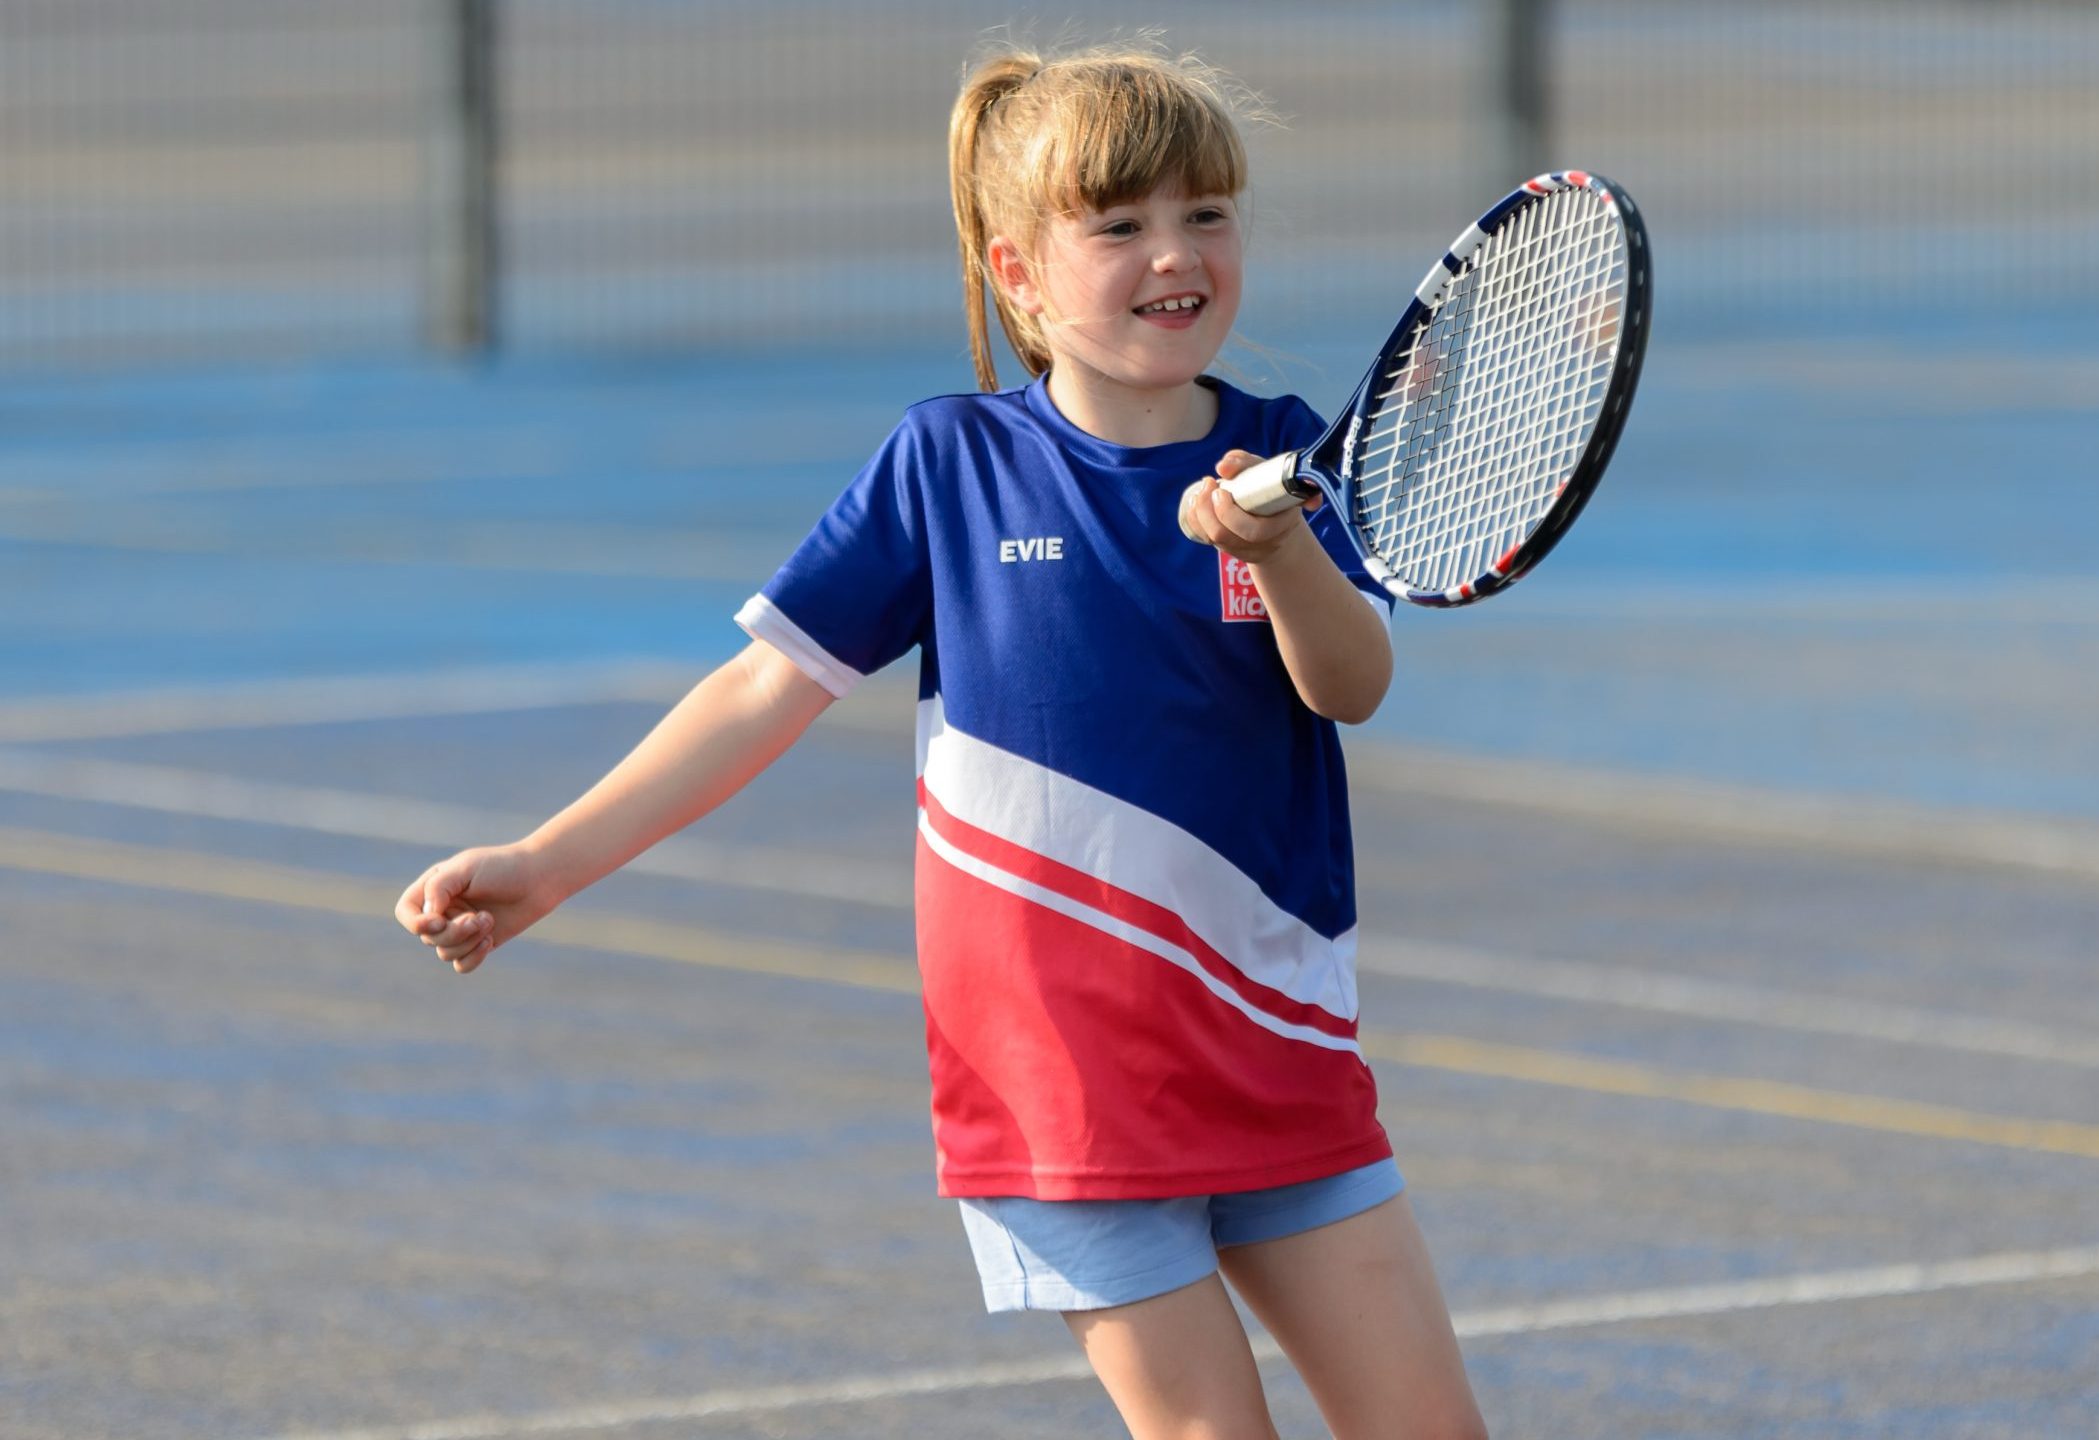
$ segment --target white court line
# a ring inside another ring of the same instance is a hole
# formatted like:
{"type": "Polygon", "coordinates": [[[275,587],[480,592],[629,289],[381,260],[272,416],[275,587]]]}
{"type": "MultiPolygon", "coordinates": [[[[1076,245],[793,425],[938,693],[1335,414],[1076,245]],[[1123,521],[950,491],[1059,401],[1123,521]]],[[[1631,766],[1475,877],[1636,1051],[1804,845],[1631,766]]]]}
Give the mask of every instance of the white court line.
{"type": "MultiPolygon", "coordinates": [[[[2030,872],[2099,881],[2099,825],[2077,819],[1917,805],[1879,799],[1771,791],[1686,779],[1594,770],[1534,760],[1480,757],[1352,735],[1348,749],[1352,784],[1364,790],[1541,813],[1637,835],[1786,849],[1803,852],[2030,872]]],[[[674,702],[700,680],[703,666],[633,660],[606,664],[578,663],[243,683],[179,690],[0,702],[0,743],[95,739],[228,728],[355,722],[635,701],[674,702]]],[[[865,687],[829,712],[824,723],[897,736],[909,735],[913,686],[885,680],[865,687]]]]}
{"type": "MultiPolygon", "coordinates": [[[[546,817],[469,808],[430,801],[238,778],[172,767],[56,756],[23,750],[0,749],[0,791],[435,848],[463,848],[531,834],[546,817]]],[[[764,846],[717,844],[681,836],[667,840],[622,866],[623,871],[802,897],[908,910],[912,902],[912,879],[908,865],[888,865],[839,854],[815,854],[764,846]]],[[[899,836],[909,833],[900,819],[899,836]]]]}
{"type": "Polygon", "coordinates": [[[100,439],[56,453],[11,457],[2,474],[34,474],[37,483],[0,485],[0,507],[59,504],[98,509],[123,500],[265,490],[277,491],[544,479],[575,473],[576,465],[564,461],[564,449],[574,450],[573,436],[557,427],[530,429],[512,426],[492,429],[329,436],[211,438],[181,442],[100,439]]]}
{"type": "Polygon", "coordinates": [[[1812,584],[1780,581],[1738,584],[1637,581],[1606,586],[1578,580],[1558,582],[1550,601],[1523,618],[1535,624],[1615,622],[1651,627],[1684,625],[1754,627],[1790,620],[1830,628],[1866,623],[1885,625],[1973,625],[2001,629],[2008,625],[2099,626],[2099,583],[2078,576],[2044,577],[2021,576],[1988,581],[1988,603],[1977,603],[1973,577],[1960,584],[1902,579],[1817,578],[1812,584]]]}
{"type": "Polygon", "coordinates": [[[1938,416],[2007,410],[2024,413],[2063,409],[2089,414],[2099,396],[2099,359],[2083,354],[2019,355],[1993,350],[1959,358],[1960,385],[1946,386],[1946,357],[1927,350],[1867,342],[1820,342],[1810,345],[1751,342],[1700,346],[1675,355],[1674,377],[1680,382],[1737,395],[1746,383],[1772,382],[1813,395],[1842,394],[1845,414],[1858,415],[1864,406],[1878,406],[1872,413],[1938,416]]]}
{"type": "MultiPolygon", "coordinates": [[[[2099,1276],[2099,1246],[2006,1253],[1947,1262],[1907,1264],[1690,1287],[1625,1292],[1458,1313],[1452,1318],[1460,1339],[1478,1340],[1638,1321],[1713,1316],[1792,1306],[1903,1297],[1953,1290],[2099,1276]]],[[[485,1413],[412,1424],[282,1435],[274,1440],[493,1440],[529,1434],[578,1433],[668,1422],[852,1404],[1090,1378],[1092,1372],[1082,1356],[1068,1355],[1018,1362],[861,1376],[808,1384],[716,1390],[692,1396],[605,1404],[509,1416],[485,1413]]],[[[1281,1358],[1280,1348],[1265,1334],[1253,1343],[1257,1359],[1267,1363],[1281,1358]]]]}
{"type": "MultiPolygon", "coordinates": [[[[551,480],[605,476],[606,462],[568,426],[527,422],[471,427],[448,424],[439,429],[333,434],[318,430],[142,441],[101,435],[45,453],[4,457],[0,477],[32,476],[33,483],[0,483],[0,513],[10,506],[65,506],[76,512],[106,511],[110,503],[127,499],[184,498],[228,493],[551,480]]],[[[690,482],[781,462],[775,433],[784,422],[796,425],[795,463],[839,466],[841,486],[864,462],[868,451],[895,422],[892,409],[872,404],[825,411],[821,430],[810,432],[806,407],[774,407],[773,424],[745,412],[739,416],[750,433],[727,433],[703,423],[657,429],[640,461],[621,462],[615,471],[622,480],[690,482]]]]}
{"type": "Polygon", "coordinates": [[[1357,743],[1348,748],[1351,783],[1362,789],[1469,805],[1485,805],[1550,815],[1637,835],[1738,844],[1856,857],[2035,872],[2083,880],[2099,880],[2099,826],[2085,820],[1963,808],[1944,808],[1876,798],[1774,791],[1700,780],[1583,769],[1546,761],[1468,755],[1420,747],[1357,743]]]}
{"type": "MultiPolygon", "coordinates": [[[[2099,1036],[1968,1014],[1887,1005],[1842,997],[1571,960],[1530,958],[1382,936],[1358,955],[1363,973],[1671,1015],[2099,1069],[2099,1036]]],[[[0,791],[418,846],[457,848],[532,832],[542,817],[326,788],[249,780],[210,772],[0,748],[0,791]]],[[[913,904],[909,867],[838,854],[708,842],[681,835],[662,843],[622,867],[635,873],[905,911],[913,904]]]]}
{"type": "MultiPolygon", "coordinates": [[[[465,568],[642,579],[713,580],[758,586],[770,578],[794,544],[794,536],[622,525],[478,520],[471,524],[431,528],[335,521],[320,527],[272,531],[266,554],[270,560],[465,568]]],[[[128,515],[119,506],[90,517],[29,513],[0,516],[0,540],[162,554],[253,557],[256,553],[254,526],[246,517],[128,515]]]]}
{"type": "Polygon", "coordinates": [[[43,697],[0,702],[0,743],[107,739],[240,728],[266,728],[534,710],[630,702],[676,702],[703,678],[705,666],[656,660],[556,663],[242,682],[107,694],[43,697]]]}
{"type": "Polygon", "coordinates": [[[1970,1014],[1882,1004],[1839,996],[1563,959],[1526,958],[1397,938],[1362,947],[1356,964],[1362,972],[1535,997],[1614,1006],[1647,1012],[2099,1069],[2099,1036],[1970,1014]]]}
{"type": "Polygon", "coordinates": [[[1474,1311],[1453,1317],[1460,1338],[1481,1339],[1632,1321],[1717,1315],[1788,1306],[1911,1296],[1950,1290],[2099,1276],[2099,1245],[2043,1251],[2011,1252],[1946,1262],[1921,1262],[1670,1289],[1657,1289],[1474,1311]]]}

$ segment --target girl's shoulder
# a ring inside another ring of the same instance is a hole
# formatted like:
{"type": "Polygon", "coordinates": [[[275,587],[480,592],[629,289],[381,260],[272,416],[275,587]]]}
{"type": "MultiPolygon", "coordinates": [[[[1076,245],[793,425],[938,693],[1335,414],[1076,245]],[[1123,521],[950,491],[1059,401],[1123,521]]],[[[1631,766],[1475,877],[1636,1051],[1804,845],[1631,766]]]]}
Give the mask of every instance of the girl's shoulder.
{"type": "Polygon", "coordinates": [[[931,435],[1024,423],[1027,413],[1024,390],[1011,389],[990,393],[971,391],[936,395],[917,402],[906,409],[897,428],[931,435]]]}
{"type": "Polygon", "coordinates": [[[934,456],[951,450],[956,442],[987,430],[1010,428],[1024,411],[1019,392],[1003,391],[993,394],[962,392],[932,396],[908,406],[876,453],[875,462],[934,456]]]}
{"type": "Polygon", "coordinates": [[[1324,432],[1327,422],[1295,393],[1259,397],[1212,376],[1206,381],[1218,391],[1223,415],[1235,418],[1235,427],[1244,438],[1237,443],[1262,455],[1307,446],[1324,432]]]}
{"type": "Polygon", "coordinates": [[[908,406],[868,467],[887,476],[896,483],[914,490],[949,491],[967,474],[996,474],[1012,468],[1025,445],[1021,437],[1036,426],[1021,391],[961,392],[930,397],[908,406]]]}

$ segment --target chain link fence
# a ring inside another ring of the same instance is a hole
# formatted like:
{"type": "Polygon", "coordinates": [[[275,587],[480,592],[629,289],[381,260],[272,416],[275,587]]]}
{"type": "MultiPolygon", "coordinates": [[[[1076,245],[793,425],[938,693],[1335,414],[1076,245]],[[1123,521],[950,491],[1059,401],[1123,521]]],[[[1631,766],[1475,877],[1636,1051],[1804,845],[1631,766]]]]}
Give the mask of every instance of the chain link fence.
{"type": "MultiPolygon", "coordinates": [[[[1073,4],[1047,20],[959,0],[495,0],[495,337],[508,349],[882,343],[961,336],[945,168],[945,120],[966,56],[1007,29],[1043,44],[1128,34],[1137,20],[1239,74],[1284,120],[1255,130],[1247,336],[1274,345],[1375,330],[1461,223],[1518,179],[1499,158],[1488,1],[1073,4]]],[[[2099,7],[2062,0],[1860,0],[1742,5],[1722,0],[1561,0],[1540,6],[1552,161],[1612,174],[1642,201],[1656,238],[1661,322],[1730,327],[1801,307],[1936,307],[1984,296],[2044,307],[2099,298],[2099,7]]],[[[431,161],[450,83],[432,0],[0,0],[0,365],[41,367],[170,356],[389,354],[424,344],[442,194],[431,161]]]]}

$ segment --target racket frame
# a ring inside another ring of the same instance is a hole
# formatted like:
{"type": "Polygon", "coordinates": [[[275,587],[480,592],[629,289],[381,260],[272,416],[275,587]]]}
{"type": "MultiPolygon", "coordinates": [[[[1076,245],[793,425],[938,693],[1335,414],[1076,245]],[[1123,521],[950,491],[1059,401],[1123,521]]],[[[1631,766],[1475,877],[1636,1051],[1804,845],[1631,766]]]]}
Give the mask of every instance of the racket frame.
{"type": "Polygon", "coordinates": [[[1643,363],[1651,310],[1651,265],[1644,222],[1630,196],[1614,183],[1589,171],[1571,170],[1540,175],[1511,191],[1457,237],[1441,260],[1432,266],[1343,411],[1313,446],[1272,456],[1222,484],[1243,508],[1254,514],[1275,514],[1323,492],[1342,516],[1370,574],[1393,595],[1418,605],[1443,608],[1471,603],[1508,587],[1534,567],[1558,542],[1588,502],[1617,444],[1643,363]],[[1369,547],[1355,521],[1355,443],[1376,401],[1378,384],[1402,349],[1411,349],[1415,331],[1428,320],[1471,254],[1521,209],[1559,191],[1586,188],[1614,207],[1625,230],[1626,282],[1616,353],[1602,408],[1578,460],[1538,525],[1477,577],[1441,591],[1414,587],[1369,547]]]}

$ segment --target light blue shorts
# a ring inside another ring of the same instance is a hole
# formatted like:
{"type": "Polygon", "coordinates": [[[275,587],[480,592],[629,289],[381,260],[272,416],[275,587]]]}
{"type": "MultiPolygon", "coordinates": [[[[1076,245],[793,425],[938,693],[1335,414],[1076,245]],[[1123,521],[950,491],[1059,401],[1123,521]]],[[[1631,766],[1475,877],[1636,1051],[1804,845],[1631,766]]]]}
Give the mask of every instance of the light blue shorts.
{"type": "Polygon", "coordinates": [[[1349,1218],[1400,1194],[1405,1183],[1393,1159],[1318,1180],[1247,1192],[1155,1200],[1045,1201],[1016,1197],[961,1199],[962,1216],[976,1260],[988,1310],[1090,1310],[1136,1302],[1192,1284],[1216,1270],[1219,1249],[1280,1238],[1349,1218]]]}

